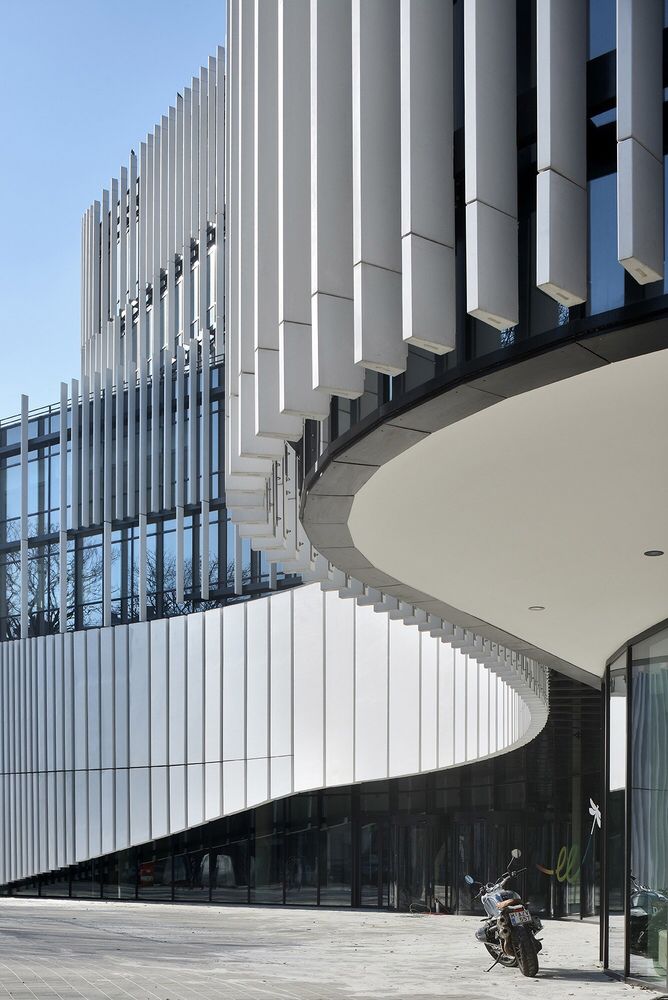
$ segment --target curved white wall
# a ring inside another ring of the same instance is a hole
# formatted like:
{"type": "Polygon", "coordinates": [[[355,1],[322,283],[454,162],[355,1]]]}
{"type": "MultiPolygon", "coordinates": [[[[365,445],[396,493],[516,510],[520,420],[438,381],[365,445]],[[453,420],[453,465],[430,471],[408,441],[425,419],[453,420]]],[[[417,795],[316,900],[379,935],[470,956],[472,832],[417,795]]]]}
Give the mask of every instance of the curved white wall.
{"type": "Polygon", "coordinates": [[[1,884],[154,839],[295,792],[442,768],[502,752],[529,742],[547,719],[547,680],[544,668],[505,670],[503,677],[426,632],[311,585],[222,609],[176,618],[0,644],[1,884]]]}

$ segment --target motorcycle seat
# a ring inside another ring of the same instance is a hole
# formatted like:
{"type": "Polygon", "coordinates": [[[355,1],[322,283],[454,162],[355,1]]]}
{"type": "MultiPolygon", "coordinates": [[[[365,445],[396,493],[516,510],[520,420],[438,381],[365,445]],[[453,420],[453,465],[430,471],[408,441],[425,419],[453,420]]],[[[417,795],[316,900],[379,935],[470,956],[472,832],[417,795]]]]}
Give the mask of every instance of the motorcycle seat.
{"type": "Polygon", "coordinates": [[[518,899],[508,899],[500,901],[496,904],[498,909],[500,910],[504,909],[509,906],[522,906],[524,905],[522,901],[518,899]]]}

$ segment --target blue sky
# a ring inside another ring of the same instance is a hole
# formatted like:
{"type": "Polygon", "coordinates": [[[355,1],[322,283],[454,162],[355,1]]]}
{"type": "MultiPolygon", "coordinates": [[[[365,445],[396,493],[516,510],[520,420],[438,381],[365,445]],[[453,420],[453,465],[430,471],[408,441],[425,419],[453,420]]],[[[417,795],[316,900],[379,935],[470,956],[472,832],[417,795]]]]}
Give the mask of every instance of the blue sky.
{"type": "Polygon", "coordinates": [[[0,61],[3,78],[3,97],[0,113],[0,348],[0,418],[19,412],[20,392],[29,393],[31,409],[58,400],[60,381],[79,375],[80,222],[84,210],[100,193],[167,108],[181,88],[225,39],[225,0],[120,0],[111,4],[97,0],[1,0],[0,61]]]}

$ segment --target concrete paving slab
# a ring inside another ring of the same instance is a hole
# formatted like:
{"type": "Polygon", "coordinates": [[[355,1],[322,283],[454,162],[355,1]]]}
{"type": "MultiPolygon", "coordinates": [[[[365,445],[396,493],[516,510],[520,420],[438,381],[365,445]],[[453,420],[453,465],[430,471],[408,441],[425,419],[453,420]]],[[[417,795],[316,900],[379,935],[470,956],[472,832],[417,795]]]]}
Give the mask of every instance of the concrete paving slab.
{"type": "Polygon", "coordinates": [[[534,981],[498,967],[487,975],[488,954],[472,937],[478,918],[365,912],[272,908],[228,908],[130,903],[7,899],[0,901],[0,997],[60,1000],[219,1000],[365,1000],[446,998],[453,1000],[497,1000],[501,996],[547,1000],[616,1000],[633,995],[639,1000],[650,995],[609,979],[597,968],[598,924],[587,922],[552,922],[545,926],[540,976],[534,981]]]}

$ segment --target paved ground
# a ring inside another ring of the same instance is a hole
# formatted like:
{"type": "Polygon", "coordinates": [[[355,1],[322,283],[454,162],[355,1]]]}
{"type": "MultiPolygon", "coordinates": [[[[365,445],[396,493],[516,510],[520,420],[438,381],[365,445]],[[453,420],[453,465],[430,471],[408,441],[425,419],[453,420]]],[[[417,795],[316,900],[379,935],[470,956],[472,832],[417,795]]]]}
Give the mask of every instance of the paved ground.
{"type": "Polygon", "coordinates": [[[230,908],[0,899],[0,997],[105,1000],[181,1000],[221,998],[228,1000],[343,1000],[347,998],[470,998],[474,1000],[494,1000],[506,996],[547,1000],[600,1000],[651,996],[608,979],[593,966],[597,953],[598,925],[591,923],[556,922],[546,926],[539,980],[524,979],[517,970],[495,969],[486,976],[487,952],[472,939],[477,918],[353,912],[246,908],[230,908]]]}

